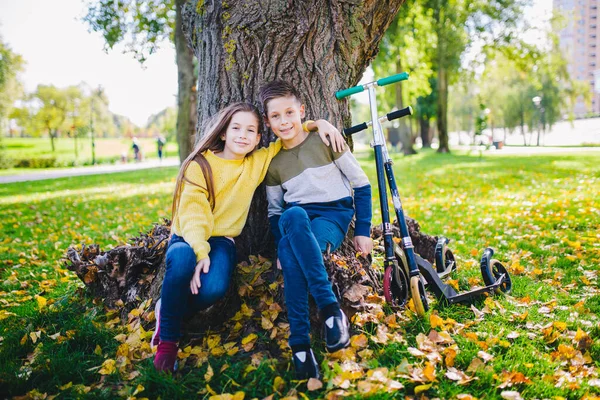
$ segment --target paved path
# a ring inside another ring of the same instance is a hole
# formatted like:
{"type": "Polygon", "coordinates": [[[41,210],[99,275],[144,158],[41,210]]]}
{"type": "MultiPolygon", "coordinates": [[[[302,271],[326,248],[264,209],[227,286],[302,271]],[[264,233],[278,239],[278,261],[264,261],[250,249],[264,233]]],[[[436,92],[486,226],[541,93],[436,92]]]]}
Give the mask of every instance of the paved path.
{"type": "Polygon", "coordinates": [[[92,166],[86,167],[79,167],[60,170],[49,170],[36,173],[31,173],[25,174],[0,176],[0,184],[7,183],[21,182],[60,178],[66,177],[88,175],[105,174],[130,171],[144,169],[166,167],[179,166],[179,158],[168,158],[161,162],[154,160],[137,163],[92,166]]]}

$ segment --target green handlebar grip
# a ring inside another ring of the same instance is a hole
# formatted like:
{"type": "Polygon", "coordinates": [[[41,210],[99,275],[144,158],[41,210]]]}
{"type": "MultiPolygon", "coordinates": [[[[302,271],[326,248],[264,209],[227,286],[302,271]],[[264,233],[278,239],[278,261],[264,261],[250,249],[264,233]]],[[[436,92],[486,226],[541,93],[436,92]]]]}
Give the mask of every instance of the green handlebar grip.
{"type": "Polygon", "coordinates": [[[364,90],[363,86],[357,86],[353,87],[336,92],[335,97],[339,100],[343,99],[345,97],[364,91],[364,90]]]}
{"type": "Polygon", "coordinates": [[[406,80],[409,78],[409,74],[405,72],[398,74],[388,77],[377,80],[377,84],[378,86],[382,86],[406,80]]]}

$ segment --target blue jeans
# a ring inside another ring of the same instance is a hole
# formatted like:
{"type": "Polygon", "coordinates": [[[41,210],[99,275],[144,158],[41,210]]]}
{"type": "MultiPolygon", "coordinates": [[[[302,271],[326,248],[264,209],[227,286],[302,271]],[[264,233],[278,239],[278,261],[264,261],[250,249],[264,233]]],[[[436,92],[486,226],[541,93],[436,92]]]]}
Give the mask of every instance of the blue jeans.
{"type": "Polygon", "coordinates": [[[196,311],[208,308],[222,298],[226,293],[230,284],[232,273],[236,265],[236,251],[235,244],[229,239],[222,237],[211,237],[208,241],[211,247],[209,255],[210,261],[209,272],[200,274],[201,286],[197,295],[191,294],[190,283],[197,264],[195,253],[191,247],[183,238],[173,234],[166,253],[166,270],[162,287],[160,317],[160,341],[178,341],[180,336],[180,327],[183,317],[196,311]]]}
{"type": "Polygon", "coordinates": [[[282,267],[284,279],[284,292],[290,326],[290,335],[289,342],[290,346],[300,344],[310,344],[310,329],[308,295],[309,291],[320,310],[330,304],[337,302],[324,265],[322,253],[326,251],[329,244],[332,252],[340,246],[344,238],[345,234],[337,224],[323,217],[315,218],[311,220],[305,210],[298,206],[290,208],[283,213],[279,221],[279,227],[283,236],[278,245],[278,257],[282,267]]]}

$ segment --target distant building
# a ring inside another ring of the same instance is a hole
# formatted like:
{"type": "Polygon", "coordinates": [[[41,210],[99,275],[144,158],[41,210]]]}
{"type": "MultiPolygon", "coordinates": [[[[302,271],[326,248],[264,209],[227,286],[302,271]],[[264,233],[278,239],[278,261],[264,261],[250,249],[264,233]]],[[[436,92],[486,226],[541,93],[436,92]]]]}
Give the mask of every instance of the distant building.
{"type": "Polygon", "coordinates": [[[591,105],[587,107],[582,98],[578,101],[573,111],[579,117],[591,112],[600,114],[600,28],[598,28],[600,13],[598,6],[599,0],[553,0],[553,7],[567,18],[567,26],[559,34],[561,47],[569,62],[568,69],[571,76],[578,80],[588,82],[593,95],[591,105]]]}

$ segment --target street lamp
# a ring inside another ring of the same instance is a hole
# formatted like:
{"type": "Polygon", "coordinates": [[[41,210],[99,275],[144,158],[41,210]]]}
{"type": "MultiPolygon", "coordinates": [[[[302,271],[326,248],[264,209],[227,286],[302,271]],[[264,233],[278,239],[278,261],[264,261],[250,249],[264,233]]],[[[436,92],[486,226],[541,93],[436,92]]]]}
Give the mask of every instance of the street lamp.
{"type": "Polygon", "coordinates": [[[542,108],[541,105],[542,97],[538,96],[532,97],[532,101],[539,112],[538,134],[537,137],[537,146],[540,146],[540,141],[541,131],[543,120],[543,114],[545,110],[543,106],[542,108]]]}
{"type": "Polygon", "coordinates": [[[100,98],[103,88],[102,90],[102,85],[99,85],[97,90],[95,93],[92,89],[91,97],[90,114],[90,127],[91,139],[92,161],[92,165],[95,165],[96,162],[95,157],[95,135],[93,126],[93,122],[94,102],[95,96],[99,96],[100,98]]]}
{"type": "Polygon", "coordinates": [[[78,133],[77,132],[76,121],[75,121],[78,113],[79,103],[80,100],[78,98],[74,98],[73,100],[73,104],[72,123],[71,130],[74,141],[75,162],[77,162],[78,158],[78,154],[77,137],[78,133]]]}

